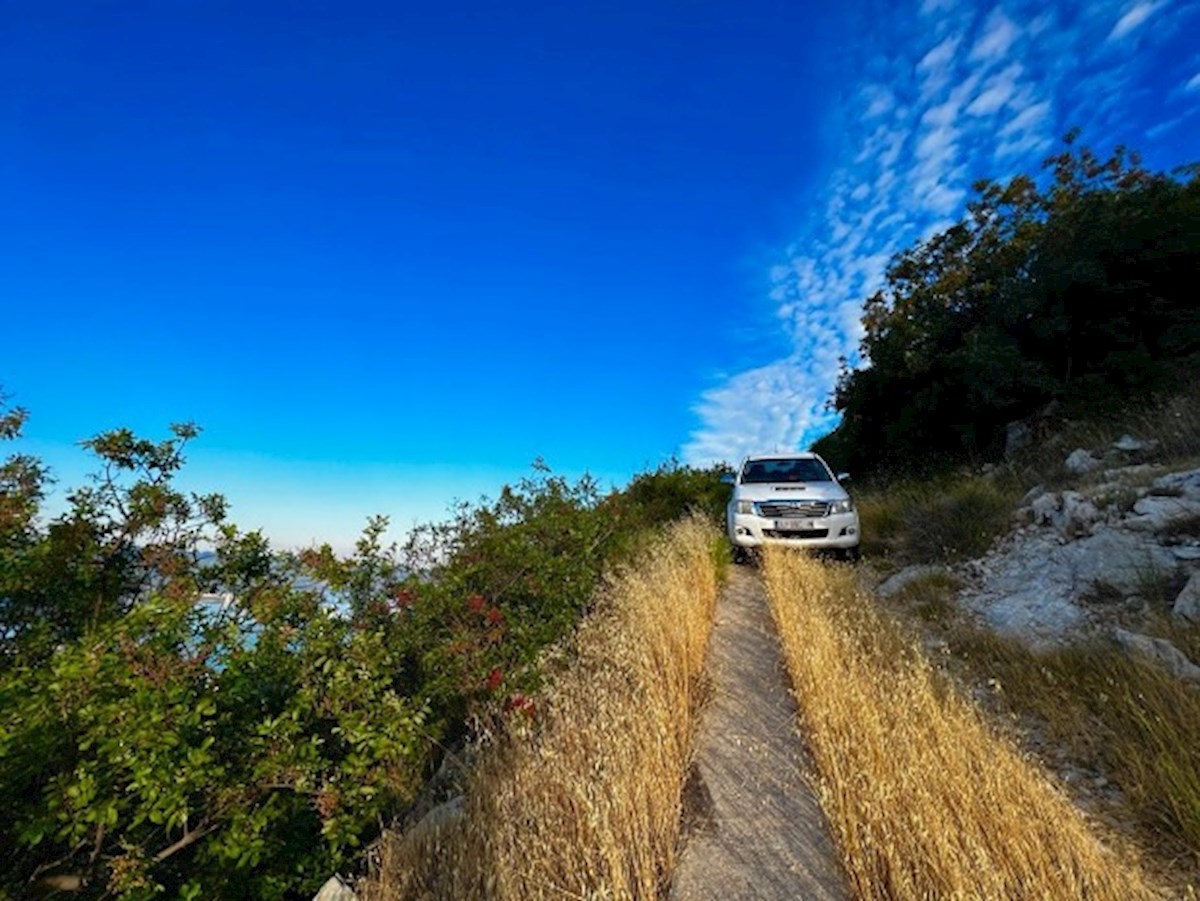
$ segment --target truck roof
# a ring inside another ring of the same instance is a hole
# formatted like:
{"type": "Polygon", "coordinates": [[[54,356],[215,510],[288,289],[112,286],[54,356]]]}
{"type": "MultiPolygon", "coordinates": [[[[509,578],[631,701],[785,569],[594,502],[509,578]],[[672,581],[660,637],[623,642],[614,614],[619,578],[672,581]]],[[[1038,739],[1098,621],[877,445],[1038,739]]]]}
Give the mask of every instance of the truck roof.
{"type": "Polygon", "coordinates": [[[813,452],[779,452],[777,453],[766,453],[750,454],[743,458],[743,462],[768,459],[818,459],[820,456],[813,452]]]}

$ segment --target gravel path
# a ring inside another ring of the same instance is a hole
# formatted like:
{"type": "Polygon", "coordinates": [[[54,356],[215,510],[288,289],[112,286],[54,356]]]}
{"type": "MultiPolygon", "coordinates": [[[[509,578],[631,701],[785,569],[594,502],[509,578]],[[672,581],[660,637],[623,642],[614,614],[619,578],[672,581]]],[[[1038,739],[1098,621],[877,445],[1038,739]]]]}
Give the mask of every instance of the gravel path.
{"type": "Polygon", "coordinates": [[[697,763],[685,797],[684,846],[669,897],[675,901],[762,899],[844,899],[848,897],[822,813],[802,774],[806,765],[796,726],[796,707],[787,687],[777,638],[759,573],[747,567],[734,567],[718,603],[709,661],[714,694],[701,726],[697,763]]]}

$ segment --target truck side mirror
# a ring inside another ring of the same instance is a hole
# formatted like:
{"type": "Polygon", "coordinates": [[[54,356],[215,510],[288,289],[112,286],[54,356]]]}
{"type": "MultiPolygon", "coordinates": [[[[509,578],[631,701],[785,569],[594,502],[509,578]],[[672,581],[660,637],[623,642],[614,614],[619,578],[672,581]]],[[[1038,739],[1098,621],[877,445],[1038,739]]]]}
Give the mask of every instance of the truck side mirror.
{"type": "Polygon", "coordinates": [[[850,474],[845,472],[837,473],[837,482],[845,482],[851,480],[850,474]]]}

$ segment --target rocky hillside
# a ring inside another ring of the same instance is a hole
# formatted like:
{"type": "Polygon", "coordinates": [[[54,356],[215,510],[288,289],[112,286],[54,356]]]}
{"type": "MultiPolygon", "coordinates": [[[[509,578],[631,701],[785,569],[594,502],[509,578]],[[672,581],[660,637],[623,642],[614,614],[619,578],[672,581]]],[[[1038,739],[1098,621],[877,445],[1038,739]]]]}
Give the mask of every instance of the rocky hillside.
{"type": "MultiPolygon", "coordinates": [[[[1132,653],[1148,655],[1179,676],[1200,682],[1200,668],[1164,640],[1139,634],[1138,628],[1169,613],[1179,624],[1200,626],[1200,468],[1179,469],[1147,461],[1155,455],[1155,444],[1126,435],[1101,452],[1082,448],[1074,450],[1062,464],[1075,486],[1057,491],[1038,485],[1025,495],[1015,515],[1015,528],[983,557],[963,564],[954,573],[963,581],[958,601],[991,628],[1038,648],[1093,641],[1108,635],[1132,653]]],[[[938,567],[918,566],[901,570],[880,584],[879,592],[887,597],[938,567]]]]}

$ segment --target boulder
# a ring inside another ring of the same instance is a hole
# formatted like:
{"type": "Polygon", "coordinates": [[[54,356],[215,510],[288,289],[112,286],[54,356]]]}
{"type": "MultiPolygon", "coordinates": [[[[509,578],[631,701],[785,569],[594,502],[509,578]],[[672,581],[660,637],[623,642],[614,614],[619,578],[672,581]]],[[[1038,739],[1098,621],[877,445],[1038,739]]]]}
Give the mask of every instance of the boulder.
{"type": "Polygon", "coordinates": [[[1125,434],[1111,445],[1112,449],[1124,453],[1130,454],[1149,453],[1155,451],[1159,446],[1159,442],[1152,440],[1144,440],[1138,439],[1131,435],[1125,434]]]}
{"type": "Polygon", "coordinates": [[[911,584],[931,575],[946,572],[945,567],[934,565],[921,565],[908,566],[898,571],[882,581],[876,588],[876,594],[883,599],[889,599],[897,595],[911,584]]]}
{"type": "Polygon", "coordinates": [[[1091,472],[1100,467],[1101,461],[1088,451],[1080,448],[1071,453],[1064,462],[1064,468],[1069,472],[1076,475],[1081,475],[1091,472]]]}
{"type": "Polygon", "coordinates": [[[1033,515],[1033,522],[1038,525],[1044,525],[1057,526],[1062,502],[1061,496],[1054,493],[1045,493],[1035,497],[1029,505],[1033,515]]]}
{"type": "Polygon", "coordinates": [[[1200,572],[1195,572],[1175,599],[1172,610],[1174,616],[1184,619],[1196,624],[1200,625],[1200,572]]]}
{"type": "Polygon", "coordinates": [[[1189,520],[1200,520],[1200,499],[1194,499],[1184,496],[1150,495],[1139,499],[1134,505],[1131,516],[1127,517],[1123,524],[1127,528],[1139,531],[1158,532],[1168,530],[1189,520]]]}
{"type": "Polygon", "coordinates": [[[314,897],[313,901],[357,901],[357,896],[347,883],[335,874],[325,882],[314,897]]]}
{"type": "Polygon", "coordinates": [[[1029,506],[1036,500],[1045,494],[1047,489],[1044,485],[1038,484],[1029,489],[1022,498],[1020,502],[1021,506],[1029,506]]]}
{"type": "Polygon", "coordinates": [[[1014,534],[1008,543],[972,565],[973,580],[960,596],[966,607],[982,616],[995,630],[1021,639],[1035,647],[1048,647],[1081,636],[1088,616],[1078,601],[1093,595],[1098,585],[1105,585],[1125,596],[1136,595],[1145,583],[1177,570],[1178,563],[1170,550],[1159,545],[1152,535],[1098,525],[1092,534],[1068,542],[1055,530],[1034,527],[1014,534]]]}
{"type": "Polygon", "coordinates": [[[1036,497],[1029,506],[1034,524],[1051,526],[1069,540],[1089,533],[1096,523],[1104,519],[1104,515],[1087,496],[1075,491],[1065,491],[1060,494],[1048,493],[1036,497]]]}
{"type": "Polygon", "coordinates": [[[1075,491],[1063,491],[1062,496],[1062,502],[1060,531],[1070,538],[1090,533],[1093,525],[1103,519],[1103,515],[1089,498],[1075,491]]]}
{"type": "Polygon", "coordinates": [[[1160,668],[1185,681],[1200,683],[1200,667],[1193,663],[1174,645],[1168,641],[1116,628],[1115,635],[1117,642],[1128,655],[1142,659],[1160,668]]]}
{"type": "Polygon", "coordinates": [[[1181,497],[1200,500],[1200,469],[1189,470],[1165,474],[1154,480],[1152,488],[1162,491],[1175,492],[1181,497]]]}

